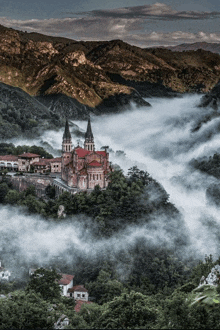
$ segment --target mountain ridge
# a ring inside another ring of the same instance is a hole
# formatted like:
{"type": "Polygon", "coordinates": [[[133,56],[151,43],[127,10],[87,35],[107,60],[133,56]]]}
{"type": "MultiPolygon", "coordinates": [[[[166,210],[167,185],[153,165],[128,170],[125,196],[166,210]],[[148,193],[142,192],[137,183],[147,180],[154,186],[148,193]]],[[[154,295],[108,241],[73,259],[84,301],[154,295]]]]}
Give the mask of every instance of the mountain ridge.
{"type": "Polygon", "coordinates": [[[208,92],[218,82],[220,70],[220,55],[201,50],[184,52],[180,53],[160,48],[139,48],[128,44],[120,40],[104,41],[77,41],[60,37],[54,37],[33,33],[24,32],[0,26],[0,61],[0,81],[9,85],[21,88],[29,94],[35,96],[57,94],[61,93],[73,98],[82,104],[94,108],[102,103],[105,99],[115,95],[125,94],[129,95],[133,93],[136,84],[130,87],[128,81],[144,82],[161,85],[166,89],[175,93],[194,92],[208,92]],[[116,74],[124,79],[124,84],[111,80],[109,74],[116,74]]]}

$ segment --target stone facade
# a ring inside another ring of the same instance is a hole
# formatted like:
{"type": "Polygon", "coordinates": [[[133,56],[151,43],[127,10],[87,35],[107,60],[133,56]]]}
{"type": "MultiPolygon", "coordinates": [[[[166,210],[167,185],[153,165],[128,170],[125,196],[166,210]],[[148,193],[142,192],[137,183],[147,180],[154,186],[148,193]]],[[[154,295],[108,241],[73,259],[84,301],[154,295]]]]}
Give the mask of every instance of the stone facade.
{"type": "Polygon", "coordinates": [[[71,134],[70,134],[68,122],[66,121],[65,131],[64,131],[62,147],[61,177],[64,184],[71,188],[74,188],[78,190],[84,190],[93,189],[98,184],[102,190],[107,187],[109,181],[108,176],[112,169],[109,163],[109,155],[107,150],[103,151],[95,151],[95,147],[94,140],[91,127],[90,119],[89,119],[85,136],[84,148],[80,147],[79,145],[73,149],[72,147],[71,134]]]}

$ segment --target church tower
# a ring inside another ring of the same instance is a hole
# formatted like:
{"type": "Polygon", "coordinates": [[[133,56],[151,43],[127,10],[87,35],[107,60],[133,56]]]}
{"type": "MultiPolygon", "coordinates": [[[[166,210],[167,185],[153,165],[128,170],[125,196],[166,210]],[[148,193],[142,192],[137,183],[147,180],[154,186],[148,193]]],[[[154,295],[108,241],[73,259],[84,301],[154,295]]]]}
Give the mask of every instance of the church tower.
{"type": "Polygon", "coordinates": [[[70,132],[69,127],[68,121],[66,118],[65,130],[63,135],[62,150],[63,153],[71,153],[72,151],[72,141],[70,132]]]}
{"type": "Polygon", "coordinates": [[[91,126],[90,118],[89,118],[87,126],[87,130],[85,134],[84,150],[85,149],[90,151],[94,151],[95,149],[95,147],[93,135],[92,131],[91,126]]]}

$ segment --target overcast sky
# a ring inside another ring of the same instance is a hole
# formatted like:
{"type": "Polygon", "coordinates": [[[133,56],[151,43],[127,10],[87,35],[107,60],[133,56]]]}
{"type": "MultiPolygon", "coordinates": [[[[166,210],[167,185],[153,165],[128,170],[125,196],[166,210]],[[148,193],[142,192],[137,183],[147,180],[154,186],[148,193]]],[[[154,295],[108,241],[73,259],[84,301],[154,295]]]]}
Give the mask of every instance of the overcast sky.
{"type": "Polygon", "coordinates": [[[220,42],[220,0],[187,0],[182,3],[178,0],[160,0],[157,2],[150,0],[111,0],[107,1],[95,0],[83,0],[79,1],[73,0],[0,0],[0,24],[10,27],[30,32],[34,31],[50,35],[62,36],[77,40],[104,40],[121,39],[129,43],[144,47],[155,45],[174,45],[186,42],[189,43],[205,41],[210,42],[220,42]]]}

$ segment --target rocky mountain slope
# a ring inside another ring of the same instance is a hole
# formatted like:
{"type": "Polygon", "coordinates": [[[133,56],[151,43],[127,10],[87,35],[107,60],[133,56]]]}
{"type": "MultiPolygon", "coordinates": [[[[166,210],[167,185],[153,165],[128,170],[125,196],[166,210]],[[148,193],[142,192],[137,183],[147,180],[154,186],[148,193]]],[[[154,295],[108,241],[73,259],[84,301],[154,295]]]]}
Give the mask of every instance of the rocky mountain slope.
{"type": "Polygon", "coordinates": [[[166,49],[143,49],[129,45],[119,40],[104,42],[80,42],[64,38],[47,36],[35,33],[27,33],[0,26],[0,81],[8,85],[18,87],[29,94],[36,97],[52,111],[63,104],[68,104],[68,110],[75,116],[72,112],[73,105],[78,109],[77,113],[85,114],[85,109],[96,113],[117,111],[129,105],[131,101],[141,105],[150,105],[141,97],[160,96],[173,96],[177,93],[190,92],[207,92],[219,81],[220,69],[220,55],[201,50],[196,51],[176,52],[166,49]]]}
{"type": "Polygon", "coordinates": [[[218,110],[220,107],[220,79],[217,84],[213,87],[213,89],[202,97],[200,105],[202,107],[208,107],[208,106],[214,109],[214,110],[218,110]]]}
{"type": "Polygon", "coordinates": [[[176,46],[166,47],[167,48],[173,51],[177,51],[179,52],[192,50],[197,51],[195,50],[201,49],[215,53],[220,54],[220,43],[213,43],[201,42],[197,42],[195,43],[191,43],[193,44],[187,43],[181,44],[176,46]]]}

